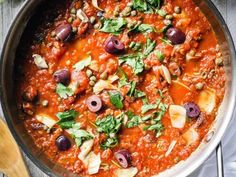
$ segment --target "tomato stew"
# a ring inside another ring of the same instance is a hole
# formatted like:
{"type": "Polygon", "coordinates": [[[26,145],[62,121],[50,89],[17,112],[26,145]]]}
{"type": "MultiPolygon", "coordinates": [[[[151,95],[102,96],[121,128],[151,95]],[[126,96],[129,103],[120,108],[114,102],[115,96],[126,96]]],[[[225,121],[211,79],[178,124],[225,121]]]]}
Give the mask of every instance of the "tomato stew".
{"type": "Polygon", "coordinates": [[[34,142],[52,161],[73,172],[82,176],[113,176],[124,177],[143,176],[147,177],[161,172],[188,158],[198,147],[208,132],[216,116],[218,108],[224,96],[226,78],[223,66],[222,56],[219,45],[213,30],[207,19],[196,6],[192,0],[83,0],[63,0],[51,5],[51,9],[44,13],[40,18],[36,29],[32,28],[18,50],[17,57],[17,97],[19,109],[22,113],[24,125],[34,142]]]}

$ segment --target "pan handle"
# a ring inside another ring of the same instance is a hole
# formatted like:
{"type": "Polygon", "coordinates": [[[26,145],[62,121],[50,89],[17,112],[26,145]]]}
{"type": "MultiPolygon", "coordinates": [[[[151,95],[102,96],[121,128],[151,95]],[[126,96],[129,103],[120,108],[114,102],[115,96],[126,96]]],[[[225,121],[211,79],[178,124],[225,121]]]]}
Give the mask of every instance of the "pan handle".
{"type": "Polygon", "coordinates": [[[224,171],[223,160],[222,147],[221,142],[220,142],[216,149],[216,153],[217,167],[217,171],[218,177],[224,177],[224,171]]]}

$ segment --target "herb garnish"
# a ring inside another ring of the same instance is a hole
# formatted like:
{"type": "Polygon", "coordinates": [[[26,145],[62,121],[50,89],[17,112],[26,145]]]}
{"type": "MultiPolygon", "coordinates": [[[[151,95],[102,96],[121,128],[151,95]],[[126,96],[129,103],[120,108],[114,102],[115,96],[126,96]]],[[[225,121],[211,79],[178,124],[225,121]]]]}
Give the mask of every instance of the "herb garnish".
{"type": "Polygon", "coordinates": [[[60,97],[64,99],[68,98],[68,97],[73,95],[74,94],[71,88],[67,87],[60,83],[58,85],[57,83],[56,92],[60,97]]]}
{"type": "Polygon", "coordinates": [[[80,129],[81,127],[80,123],[77,123],[73,124],[71,128],[66,131],[75,139],[75,144],[76,142],[77,147],[80,147],[84,141],[91,139],[93,139],[93,136],[88,132],[86,130],[80,129]]]}
{"type": "Polygon", "coordinates": [[[143,55],[140,53],[136,53],[138,54],[130,54],[119,57],[119,65],[123,64],[124,63],[132,67],[133,69],[134,74],[136,74],[136,75],[142,72],[144,69],[143,55]]]}
{"type": "Polygon", "coordinates": [[[134,81],[132,81],[129,83],[130,87],[130,88],[127,94],[129,97],[140,98],[145,96],[147,95],[143,92],[137,89],[136,88],[136,84],[138,84],[134,81]]]}
{"type": "Polygon", "coordinates": [[[157,109],[161,101],[162,100],[158,99],[155,104],[144,104],[141,109],[142,110],[142,114],[143,114],[149,111],[149,110],[156,109],[157,109]]]}
{"type": "Polygon", "coordinates": [[[154,52],[154,53],[159,61],[162,62],[163,62],[164,58],[164,55],[161,51],[157,50],[155,51],[154,52]]]}
{"type": "Polygon", "coordinates": [[[156,112],[154,113],[155,117],[152,119],[153,123],[154,124],[145,127],[144,130],[150,130],[150,131],[154,130],[156,133],[156,137],[159,137],[161,135],[164,128],[163,124],[162,124],[161,120],[165,113],[167,109],[167,105],[166,105],[162,103],[160,103],[158,107],[159,111],[160,112],[156,112]]]}
{"type": "Polygon", "coordinates": [[[120,78],[118,83],[118,87],[120,88],[124,86],[129,84],[127,74],[120,68],[118,68],[118,70],[119,78],[120,78]]]}
{"type": "Polygon", "coordinates": [[[156,32],[156,31],[155,27],[152,26],[148,24],[137,24],[128,30],[130,31],[128,32],[140,32],[144,34],[155,32],[156,32]]]}
{"type": "Polygon", "coordinates": [[[130,111],[127,111],[126,114],[128,117],[128,121],[126,125],[127,128],[132,128],[136,126],[137,126],[143,122],[140,116],[132,114],[134,113],[130,111]]]}
{"type": "Polygon", "coordinates": [[[134,95],[136,86],[136,82],[135,81],[131,81],[130,84],[130,88],[127,94],[130,98],[131,97],[134,95]]]}
{"type": "Polygon", "coordinates": [[[111,91],[110,93],[109,91],[110,101],[117,109],[123,109],[123,104],[122,100],[123,102],[123,97],[120,92],[116,91],[111,91]]]}
{"type": "Polygon", "coordinates": [[[146,55],[146,57],[153,51],[156,46],[156,41],[152,41],[152,40],[148,38],[146,44],[145,45],[144,52],[143,53],[145,57],[146,55]]]}
{"type": "Polygon", "coordinates": [[[117,35],[121,33],[124,29],[127,24],[127,22],[124,18],[120,18],[120,17],[116,19],[104,19],[106,18],[101,19],[102,27],[100,30],[100,31],[108,33],[113,33],[111,34],[117,35]]]}
{"type": "Polygon", "coordinates": [[[167,107],[166,105],[160,102],[158,106],[156,108],[156,105],[154,106],[155,108],[153,109],[157,109],[158,108],[160,110],[155,112],[142,117],[137,115],[134,115],[133,112],[129,111],[126,112],[126,114],[128,117],[128,121],[126,125],[127,128],[132,128],[148,121],[151,120],[152,124],[145,127],[144,130],[156,130],[159,134],[162,129],[163,131],[163,126],[161,122],[161,120],[164,115],[166,111],[167,107]]]}
{"type": "Polygon", "coordinates": [[[138,11],[146,13],[155,13],[155,9],[159,9],[161,5],[161,0],[134,0],[132,1],[133,3],[133,8],[137,10],[138,11]]]}
{"type": "Polygon", "coordinates": [[[139,32],[141,32],[145,34],[148,33],[155,32],[156,31],[154,27],[148,24],[140,24],[137,28],[136,30],[139,32]]]}
{"type": "Polygon", "coordinates": [[[60,120],[56,123],[63,129],[73,128],[72,127],[74,123],[75,125],[75,119],[78,115],[78,114],[75,110],[72,110],[64,112],[58,112],[56,115],[59,119],[60,120]]]}
{"type": "Polygon", "coordinates": [[[161,38],[160,40],[165,44],[170,45],[172,45],[171,41],[165,38],[161,38]]]}
{"type": "Polygon", "coordinates": [[[111,115],[109,115],[102,119],[97,119],[95,125],[96,123],[97,129],[97,131],[100,133],[105,133],[107,137],[107,138],[103,143],[102,141],[101,148],[104,149],[111,148],[117,145],[118,143],[118,139],[116,134],[117,134],[121,127],[123,119],[123,115],[120,116],[115,118],[111,115]]]}
{"type": "Polygon", "coordinates": [[[141,43],[131,42],[129,45],[130,48],[134,51],[140,51],[142,47],[142,44],[141,43]]]}

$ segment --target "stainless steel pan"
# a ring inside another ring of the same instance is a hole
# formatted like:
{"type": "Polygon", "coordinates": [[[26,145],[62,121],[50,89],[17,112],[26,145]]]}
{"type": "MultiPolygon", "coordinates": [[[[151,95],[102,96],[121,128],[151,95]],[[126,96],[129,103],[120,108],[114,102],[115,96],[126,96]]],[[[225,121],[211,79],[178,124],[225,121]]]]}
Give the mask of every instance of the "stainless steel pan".
{"type": "MultiPolygon", "coordinates": [[[[36,147],[24,128],[18,114],[15,96],[16,91],[14,82],[15,74],[14,72],[17,46],[20,44],[20,40],[25,29],[33,26],[37,20],[37,17],[48,7],[47,4],[49,0],[27,0],[24,4],[15,18],[8,33],[2,50],[0,67],[1,71],[0,79],[1,99],[2,106],[5,118],[10,129],[17,142],[28,157],[43,171],[50,176],[61,176],[65,174],[68,176],[76,176],[53,163],[36,147]]],[[[210,0],[194,0],[208,19],[212,26],[220,43],[221,48],[223,52],[226,73],[227,75],[227,87],[224,99],[215,122],[210,131],[212,136],[209,142],[204,141],[194,153],[186,160],[160,174],[159,176],[170,177],[183,177],[188,175],[201,166],[201,165],[215,149],[219,143],[229,124],[232,116],[235,105],[236,87],[236,74],[235,51],[231,36],[226,24],[219,12],[210,0]]],[[[50,0],[56,3],[59,1],[50,0]]],[[[24,35],[28,35],[25,32],[24,35]]]]}

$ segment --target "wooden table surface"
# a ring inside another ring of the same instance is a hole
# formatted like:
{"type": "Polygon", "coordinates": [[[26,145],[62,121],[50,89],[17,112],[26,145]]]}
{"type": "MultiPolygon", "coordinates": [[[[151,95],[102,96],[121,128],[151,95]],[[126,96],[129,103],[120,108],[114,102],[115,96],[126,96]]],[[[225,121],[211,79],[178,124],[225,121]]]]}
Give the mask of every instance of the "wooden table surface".
{"type": "MultiPolygon", "coordinates": [[[[8,30],[10,24],[12,20],[16,14],[24,0],[0,0],[0,49],[2,48],[3,40],[4,42],[4,37],[6,34],[8,30]]],[[[235,42],[236,44],[236,0],[212,0],[213,2],[217,7],[223,16],[227,23],[229,27],[235,42]]],[[[29,168],[32,177],[48,177],[39,169],[26,157],[25,158],[26,162],[29,168]]],[[[5,175],[0,173],[0,177],[4,177],[5,175]]],[[[0,107],[0,115],[2,115],[2,112],[0,107]]]]}

